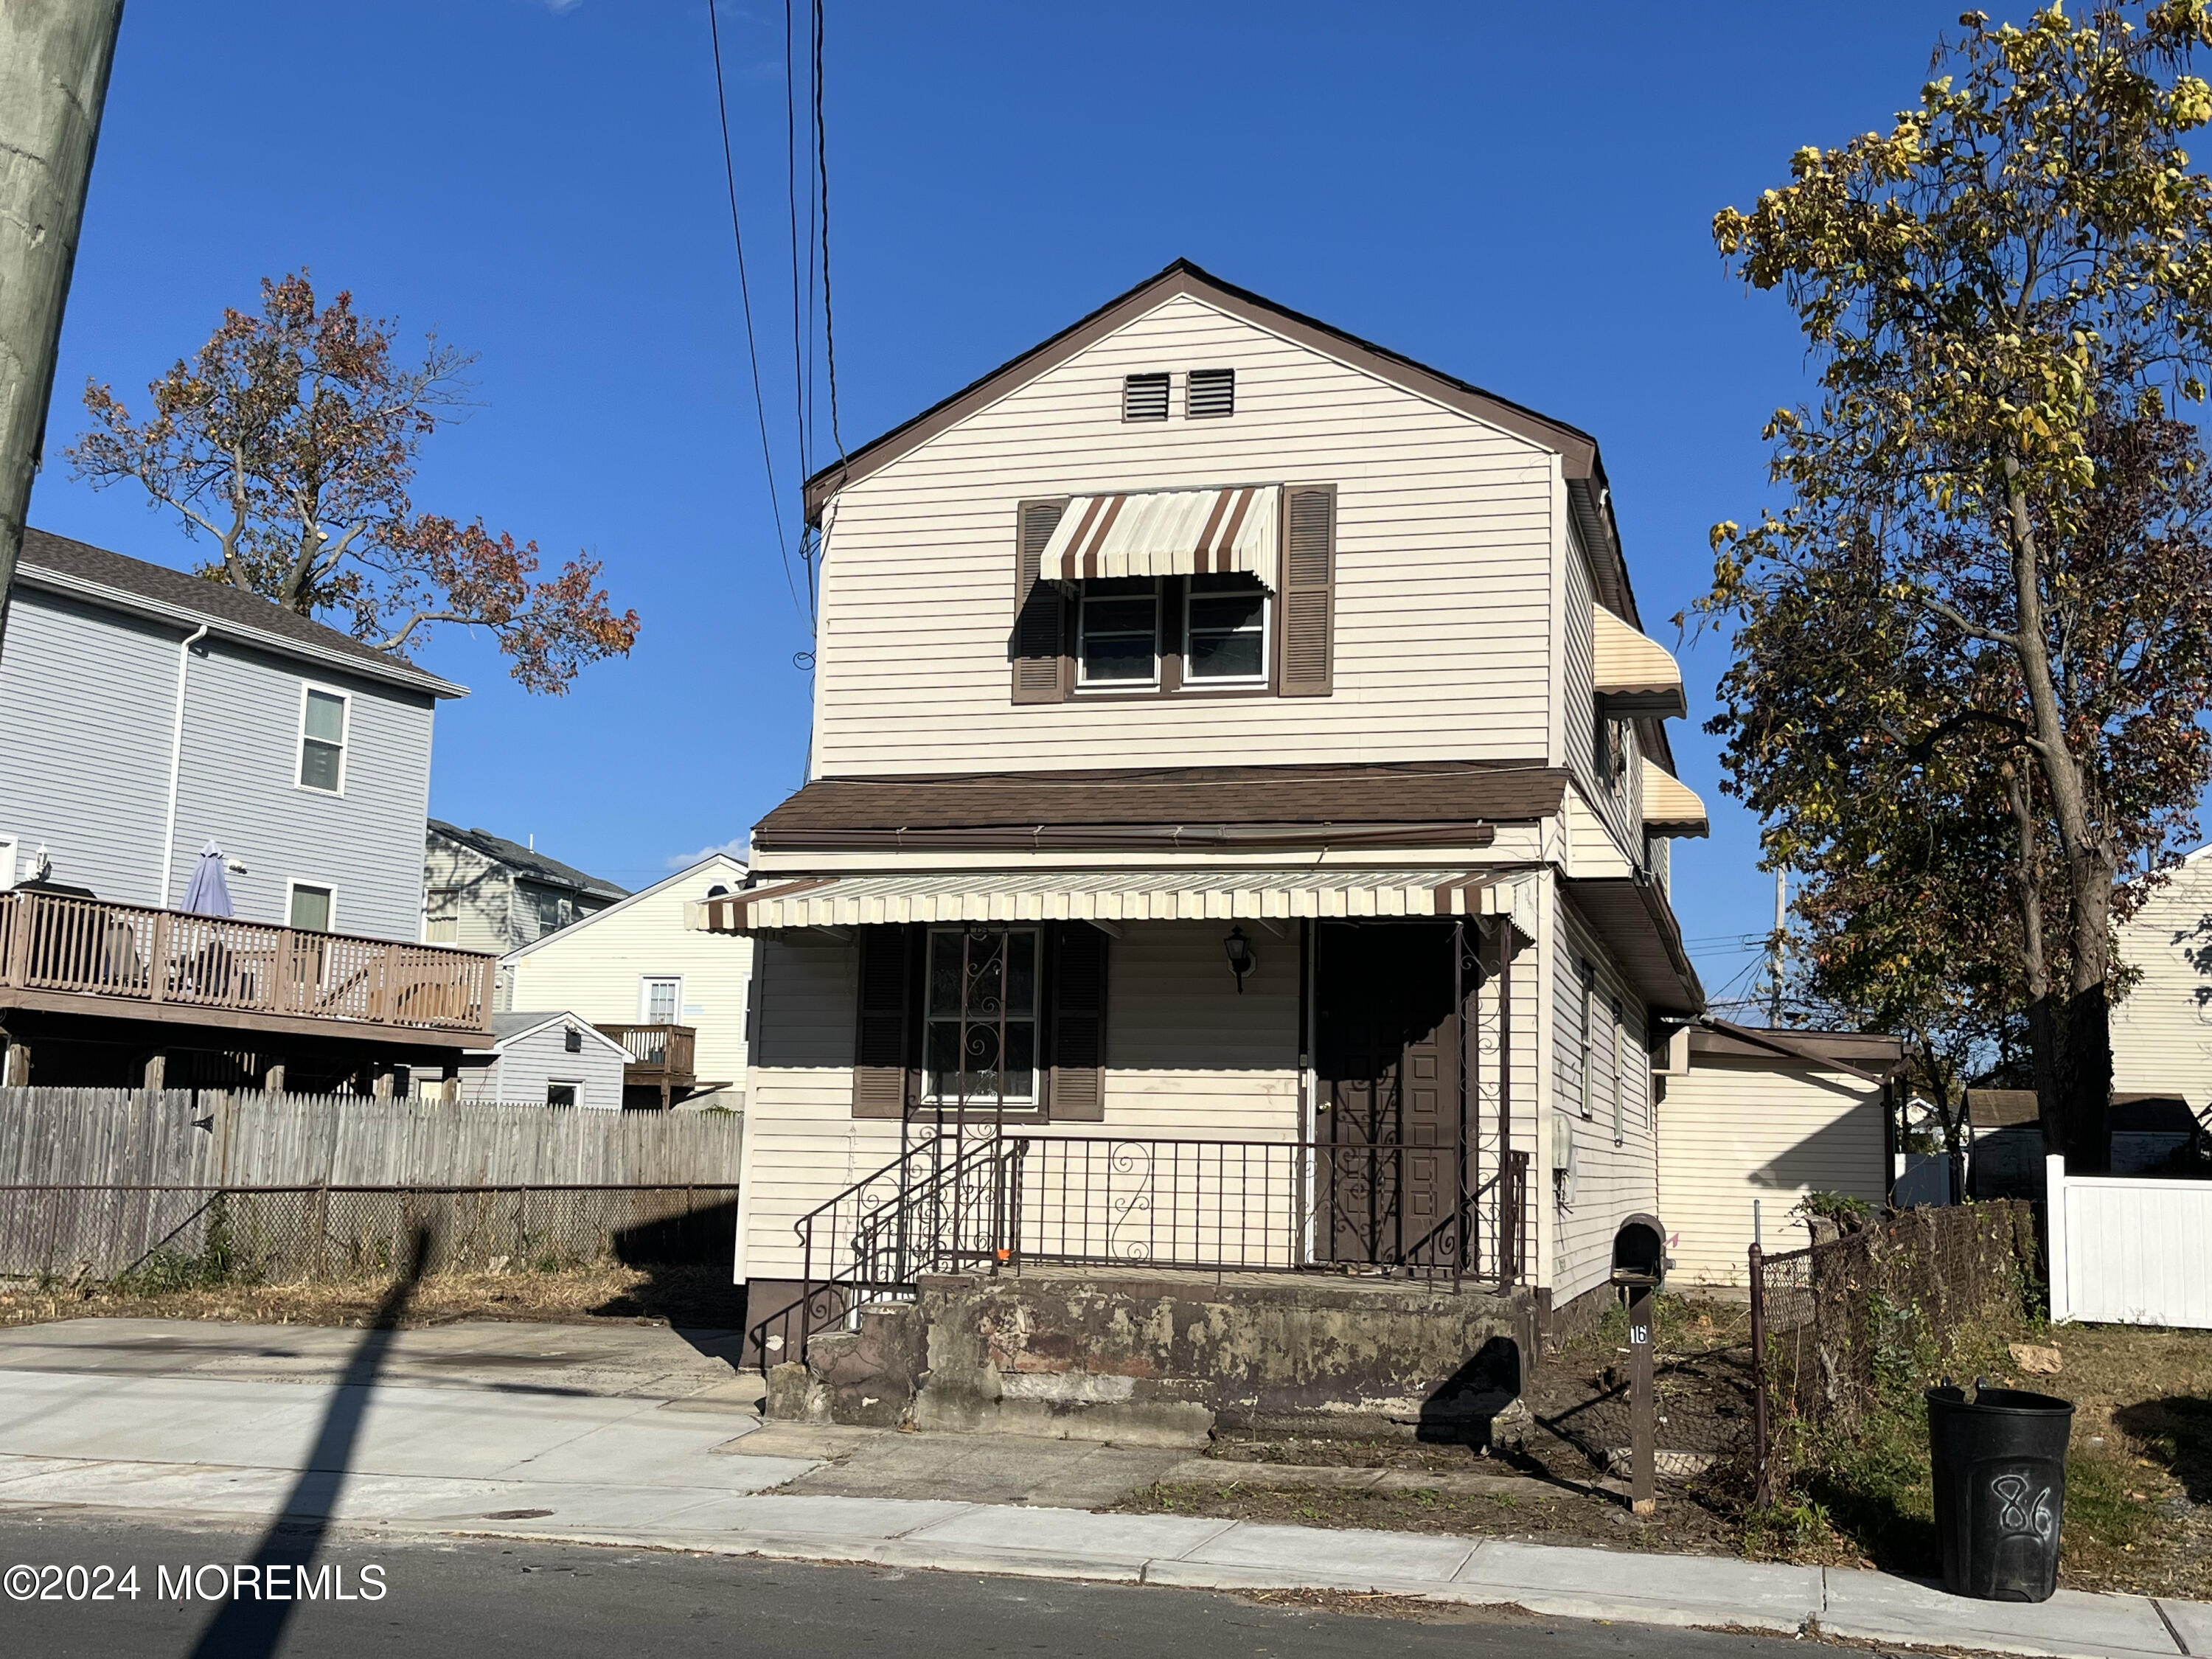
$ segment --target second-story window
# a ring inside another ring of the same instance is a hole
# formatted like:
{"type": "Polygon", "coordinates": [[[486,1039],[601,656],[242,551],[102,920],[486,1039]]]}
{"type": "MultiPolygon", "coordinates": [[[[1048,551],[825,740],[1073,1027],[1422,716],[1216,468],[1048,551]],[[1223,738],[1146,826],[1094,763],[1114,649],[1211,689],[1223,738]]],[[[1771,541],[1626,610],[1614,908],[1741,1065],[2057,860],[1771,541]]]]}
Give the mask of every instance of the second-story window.
{"type": "Polygon", "coordinates": [[[1190,579],[1186,604],[1184,677],[1186,684],[1257,684],[1266,681],[1268,592],[1255,576],[1229,574],[1196,575],[1190,579]]]}
{"type": "Polygon", "coordinates": [[[1134,690],[1157,684],[1160,605],[1158,580],[1146,577],[1086,580],[1083,585],[1079,632],[1079,686],[1134,690]]]}
{"type": "Polygon", "coordinates": [[[1606,788],[1617,790],[1625,783],[1631,759],[1632,726],[1629,721],[1607,717],[1600,712],[1594,723],[1594,754],[1596,778],[1606,788]]]}
{"type": "Polygon", "coordinates": [[[349,708],[349,699],[343,694],[310,687],[304,689],[297,781],[301,787],[332,793],[343,792],[349,708]]]}

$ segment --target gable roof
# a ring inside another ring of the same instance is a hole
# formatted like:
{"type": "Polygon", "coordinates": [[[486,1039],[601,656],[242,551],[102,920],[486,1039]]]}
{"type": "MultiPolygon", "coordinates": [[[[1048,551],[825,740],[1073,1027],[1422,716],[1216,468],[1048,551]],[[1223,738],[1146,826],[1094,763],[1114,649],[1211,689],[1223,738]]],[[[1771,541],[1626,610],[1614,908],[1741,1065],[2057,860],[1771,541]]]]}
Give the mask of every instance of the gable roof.
{"type": "Polygon", "coordinates": [[[441,820],[428,819],[427,829],[511,868],[526,878],[547,885],[565,887],[585,895],[617,900],[629,896],[628,890],[508,840],[477,828],[463,829],[441,820]]]}
{"type": "Polygon", "coordinates": [[[441,697],[465,696],[467,689],[422,669],[395,653],[382,652],[340,631],[246,591],[33,528],[25,529],[15,580],[25,586],[165,621],[208,626],[212,633],[283,654],[336,666],[441,697]]]}
{"type": "Polygon", "coordinates": [[[495,1049],[503,1048],[508,1043],[521,1040],[558,1023],[576,1028],[588,1041],[622,1054],[626,1061],[631,1057],[623,1045],[599,1030],[589,1021],[568,1010],[495,1012],[489,1018],[495,1049]]]}
{"type": "Polygon", "coordinates": [[[1217,277],[1187,259],[1178,258],[1161,271],[963,388],[817,471],[805,485],[807,521],[818,524],[823,507],[840,490],[905,455],[965,417],[1063,363],[1086,348],[1169,299],[1187,295],[1559,453],[1569,488],[1571,507],[1584,541],[1595,550],[1599,600],[1641,628],[1619,542],[1596,440],[1586,432],[1217,277]]]}
{"type": "Polygon", "coordinates": [[[514,948],[499,959],[503,965],[547,949],[562,948],[598,924],[609,920],[675,884],[695,878],[710,869],[720,868],[731,874],[732,887],[742,886],[749,873],[745,862],[718,851],[642,890],[633,892],[619,901],[591,914],[530,944],[514,948]]]}

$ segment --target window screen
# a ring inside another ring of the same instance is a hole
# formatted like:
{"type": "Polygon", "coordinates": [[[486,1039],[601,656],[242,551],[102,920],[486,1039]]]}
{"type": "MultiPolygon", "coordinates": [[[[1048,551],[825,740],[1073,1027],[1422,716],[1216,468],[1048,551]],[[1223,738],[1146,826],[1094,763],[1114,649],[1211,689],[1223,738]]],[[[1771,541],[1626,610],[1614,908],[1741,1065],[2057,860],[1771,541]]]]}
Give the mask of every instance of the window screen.
{"type": "Polygon", "coordinates": [[[346,721],[346,699],[341,696],[309,688],[306,692],[303,707],[299,783],[303,787],[337,793],[342,783],[346,721]]]}
{"type": "Polygon", "coordinates": [[[1189,419],[1223,418],[1234,414],[1235,395],[1235,370],[1227,368],[1193,369],[1187,378],[1187,410],[1189,419]]]}
{"type": "Polygon", "coordinates": [[[1123,396],[1123,417],[1129,421],[1165,421],[1169,413],[1170,377],[1165,372],[1130,375],[1125,379],[1123,396]]]}
{"type": "Polygon", "coordinates": [[[1257,577],[1243,574],[1198,574],[1190,579],[1187,611],[1185,677],[1188,681],[1257,682],[1267,674],[1267,590],[1257,577]]]}
{"type": "Polygon", "coordinates": [[[1159,603],[1157,580],[1148,577],[1095,580],[1084,583],[1079,629],[1079,684],[1149,685],[1156,681],[1159,603]]]}

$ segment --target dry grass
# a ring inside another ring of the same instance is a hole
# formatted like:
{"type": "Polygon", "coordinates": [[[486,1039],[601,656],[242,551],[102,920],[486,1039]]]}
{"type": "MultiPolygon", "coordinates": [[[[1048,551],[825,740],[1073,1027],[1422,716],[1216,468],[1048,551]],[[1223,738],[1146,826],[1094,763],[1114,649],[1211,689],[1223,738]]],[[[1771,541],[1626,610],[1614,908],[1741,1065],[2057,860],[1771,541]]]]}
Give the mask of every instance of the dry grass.
{"type": "MultiPolygon", "coordinates": [[[[726,1268],[601,1265],[551,1272],[517,1271],[427,1275],[416,1288],[398,1323],[410,1327],[437,1325],[467,1317],[583,1323],[599,1319],[662,1318],[692,1328],[734,1328],[744,1323],[744,1288],[729,1284],[726,1268]]],[[[143,1317],[358,1328],[371,1323],[395,1281],[380,1278],[353,1281],[186,1286],[155,1292],[96,1284],[41,1285],[21,1280],[0,1286],[0,1328],[84,1317],[143,1317]]]]}

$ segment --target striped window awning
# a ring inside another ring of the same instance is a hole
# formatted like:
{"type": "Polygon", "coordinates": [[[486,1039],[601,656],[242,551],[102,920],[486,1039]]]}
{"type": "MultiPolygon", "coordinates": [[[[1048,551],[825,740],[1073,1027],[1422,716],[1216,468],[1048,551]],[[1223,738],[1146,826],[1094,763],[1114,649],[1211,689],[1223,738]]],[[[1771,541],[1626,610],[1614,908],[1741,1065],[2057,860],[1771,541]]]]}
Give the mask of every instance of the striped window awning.
{"type": "Polygon", "coordinates": [[[1680,671],[1670,652],[1602,605],[1593,605],[1593,649],[1596,692],[1607,702],[1608,714],[1623,716],[1680,717],[1687,712],[1680,671]]]}
{"type": "Polygon", "coordinates": [[[1046,580],[1072,581],[1086,579],[1239,573],[1255,575],[1272,586],[1276,580],[1279,487],[1245,486],[1224,489],[1076,497],[1070,501],[1041,556],[1040,573],[1046,580]]]}
{"type": "Polygon", "coordinates": [[[1704,836],[1710,833],[1709,814],[1700,798],[1685,784],[1646,756],[1641,763],[1642,818],[1645,828],[1671,836],[1704,836]]]}
{"type": "Polygon", "coordinates": [[[1464,868],[1188,871],[1154,868],[1045,872],[1026,876],[1002,872],[825,877],[781,882],[687,906],[687,924],[696,931],[741,933],[777,929],[969,921],[1099,921],[1110,922],[1510,915],[1533,938],[1536,923],[1534,877],[1526,870],[1488,872],[1464,868]]]}

